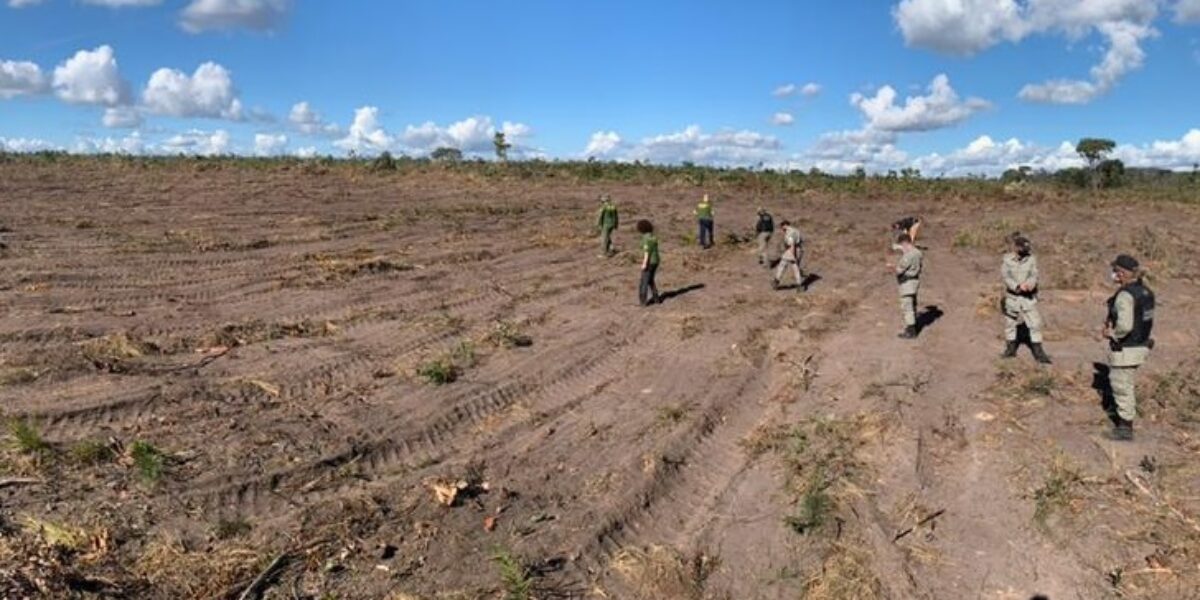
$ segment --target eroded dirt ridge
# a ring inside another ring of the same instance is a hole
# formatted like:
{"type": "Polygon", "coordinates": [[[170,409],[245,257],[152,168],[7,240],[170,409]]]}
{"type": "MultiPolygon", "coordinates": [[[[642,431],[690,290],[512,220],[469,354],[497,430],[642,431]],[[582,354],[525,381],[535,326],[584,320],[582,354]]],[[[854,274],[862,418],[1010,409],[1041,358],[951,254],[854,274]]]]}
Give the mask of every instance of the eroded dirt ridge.
{"type": "Polygon", "coordinates": [[[694,187],[608,187],[628,222],[651,217],[660,228],[664,255],[659,287],[678,292],[660,307],[636,307],[636,239],[623,228],[616,258],[602,259],[590,228],[598,186],[504,182],[429,174],[408,176],[305,169],[123,169],[97,162],[69,172],[50,166],[0,165],[1,225],[11,228],[0,264],[0,399],[7,430],[0,461],[0,596],[236,597],[246,590],[270,598],[1035,598],[1196,598],[1200,583],[1200,379],[1197,375],[1197,211],[1192,206],[1058,198],[1035,191],[923,198],[870,187],[851,197],[718,192],[717,248],[706,252],[689,245],[694,187]],[[1094,383],[1106,261],[1118,251],[1131,251],[1150,263],[1161,304],[1156,352],[1141,376],[1138,440],[1112,443],[1094,383]],[[1054,366],[999,360],[998,269],[1001,240],[1016,228],[1033,237],[1045,271],[1042,302],[1054,366]],[[913,212],[926,216],[927,273],[920,297],[928,325],[916,343],[899,339],[894,283],[884,269],[886,223],[913,212]],[[814,281],[807,292],[773,291],[747,237],[760,203],[801,225],[814,281]]]}

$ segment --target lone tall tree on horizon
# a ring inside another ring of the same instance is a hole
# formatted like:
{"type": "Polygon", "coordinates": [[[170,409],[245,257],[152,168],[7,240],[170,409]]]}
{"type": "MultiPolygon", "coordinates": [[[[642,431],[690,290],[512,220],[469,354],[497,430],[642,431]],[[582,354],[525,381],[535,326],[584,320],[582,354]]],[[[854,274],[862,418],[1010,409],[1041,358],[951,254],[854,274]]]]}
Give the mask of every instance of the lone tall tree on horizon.
{"type": "Polygon", "coordinates": [[[506,136],[503,131],[498,131],[494,134],[493,141],[496,155],[499,160],[506,162],[507,160],[507,151],[512,145],[506,141],[506,136]]]}
{"type": "Polygon", "coordinates": [[[1091,172],[1091,178],[1093,191],[1099,187],[1098,167],[1115,148],[1115,142],[1109,139],[1097,138],[1083,138],[1078,143],[1076,147],[1077,153],[1087,161],[1091,172]]]}

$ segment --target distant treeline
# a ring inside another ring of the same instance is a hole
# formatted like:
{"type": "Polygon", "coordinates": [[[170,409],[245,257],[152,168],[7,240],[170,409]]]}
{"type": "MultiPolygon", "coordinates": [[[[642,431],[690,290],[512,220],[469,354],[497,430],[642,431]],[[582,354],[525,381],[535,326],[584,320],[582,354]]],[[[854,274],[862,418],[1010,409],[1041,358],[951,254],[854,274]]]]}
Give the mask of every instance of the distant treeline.
{"type": "Polygon", "coordinates": [[[162,168],[183,167],[198,170],[233,168],[299,170],[306,173],[353,172],[384,174],[444,173],[493,179],[575,183],[620,183],[636,185],[677,185],[743,189],[764,193],[794,193],[809,190],[859,193],[867,191],[925,192],[939,196],[947,193],[988,192],[1018,195],[1026,193],[1080,190],[1149,192],[1158,197],[1188,201],[1200,201],[1200,167],[1183,172],[1151,168],[1127,168],[1118,160],[1105,160],[1092,167],[1062,169],[1057,171],[1035,170],[1028,167],[1012,168],[995,177],[983,175],[930,177],[912,168],[869,174],[862,167],[849,174],[830,174],[815,168],[807,170],[778,170],[762,167],[712,167],[685,162],[677,165],[586,160],[498,160],[464,159],[460,153],[435,153],[435,157],[396,157],[386,152],[376,157],[277,157],[95,154],[80,155],[57,151],[29,153],[0,153],[0,164],[83,165],[118,165],[125,168],[162,168]]]}

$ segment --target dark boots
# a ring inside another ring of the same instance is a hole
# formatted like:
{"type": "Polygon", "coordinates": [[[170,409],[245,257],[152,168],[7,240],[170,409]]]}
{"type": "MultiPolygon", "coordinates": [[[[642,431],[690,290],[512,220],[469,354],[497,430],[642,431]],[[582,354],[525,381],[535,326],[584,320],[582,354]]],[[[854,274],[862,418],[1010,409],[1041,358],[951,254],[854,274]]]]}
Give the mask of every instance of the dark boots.
{"type": "MultiPolygon", "coordinates": [[[[1051,358],[1046,353],[1041,343],[1031,343],[1030,346],[1032,353],[1036,361],[1041,364],[1052,364],[1051,358]]],[[[1000,357],[1006,359],[1015,357],[1017,353],[1019,346],[1018,342],[1014,341],[1008,341],[1000,357]]]]}
{"type": "Polygon", "coordinates": [[[1112,432],[1112,439],[1119,441],[1132,441],[1134,437],[1133,428],[1133,422],[1128,420],[1123,419],[1118,416],[1112,432]]]}
{"type": "Polygon", "coordinates": [[[898,335],[899,338],[904,339],[915,339],[917,336],[917,330],[915,326],[906,326],[903,332],[898,335]]]}

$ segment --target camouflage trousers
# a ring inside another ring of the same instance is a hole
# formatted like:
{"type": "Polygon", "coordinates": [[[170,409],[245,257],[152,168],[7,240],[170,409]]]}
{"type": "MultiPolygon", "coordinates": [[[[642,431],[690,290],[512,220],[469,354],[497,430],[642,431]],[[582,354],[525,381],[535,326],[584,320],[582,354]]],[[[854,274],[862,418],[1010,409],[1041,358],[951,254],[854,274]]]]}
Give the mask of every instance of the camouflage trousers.
{"type": "Polygon", "coordinates": [[[1127,421],[1133,421],[1137,413],[1136,409],[1135,382],[1137,367],[1110,367],[1109,374],[1109,382],[1118,416],[1127,421]]]}
{"type": "Polygon", "coordinates": [[[1018,337],[1018,328],[1021,323],[1025,324],[1029,331],[1030,342],[1037,344],[1043,343],[1043,322],[1035,299],[1009,295],[1004,299],[1003,310],[1005,321],[1005,340],[1014,343],[1018,337]]]}
{"type": "Polygon", "coordinates": [[[605,227],[601,227],[601,249],[603,254],[611,254],[613,249],[612,238],[613,228],[605,227]]]}
{"type": "Polygon", "coordinates": [[[769,261],[767,251],[769,242],[772,236],[772,232],[759,232],[757,235],[757,250],[760,264],[769,265],[769,261]]]}
{"type": "Polygon", "coordinates": [[[908,328],[916,325],[916,309],[917,299],[916,295],[902,295],[899,302],[904,324],[908,328]]]}

